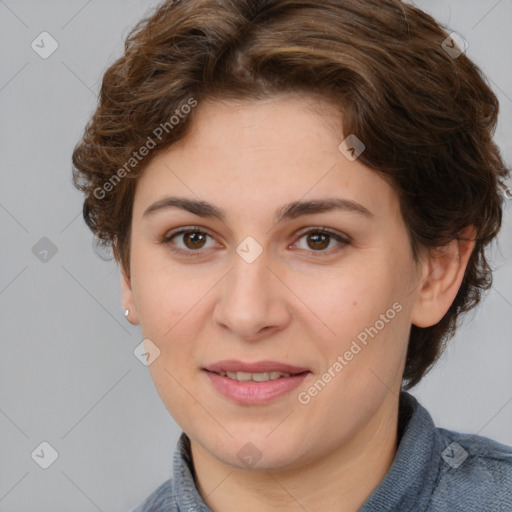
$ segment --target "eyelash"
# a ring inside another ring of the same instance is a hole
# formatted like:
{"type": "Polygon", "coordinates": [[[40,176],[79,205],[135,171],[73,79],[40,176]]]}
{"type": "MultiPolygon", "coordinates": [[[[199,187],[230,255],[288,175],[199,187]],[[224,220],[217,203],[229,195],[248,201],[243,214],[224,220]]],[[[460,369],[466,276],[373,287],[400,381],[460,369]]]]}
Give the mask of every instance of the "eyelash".
{"type": "MultiPolygon", "coordinates": [[[[164,237],[159,243],[168,246],[171,251],[179,255],[190,257],[196,256],[205,251],[204,249],[196,250],[185,250],[174,247],[171,244],[172,239],[180,235],[194,233],[199,233],[213,238],[215,238],[202,228],[191,226],[192,227],[182,228],[164,237]]],[[[351,244],[350,239],[330,230],[326,228],[312,228],[297,235],[296,242],[308,234],[318,234],[327,235],[340,243],[340,249],[351,244]]],[[[312,253],[316,257],[322,256],[326,254],[330,255],[332,251],[328,249],[326,250],[320,250],[316,251],[312,250],[306,251],[312,253]]]]}

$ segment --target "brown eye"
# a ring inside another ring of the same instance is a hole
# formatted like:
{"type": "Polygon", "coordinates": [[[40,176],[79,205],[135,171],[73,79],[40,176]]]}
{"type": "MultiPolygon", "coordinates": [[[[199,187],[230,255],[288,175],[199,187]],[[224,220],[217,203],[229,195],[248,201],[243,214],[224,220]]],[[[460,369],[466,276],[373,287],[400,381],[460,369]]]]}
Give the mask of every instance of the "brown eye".
{"type": "Polygon", "coordinates": [[[183,234],[183,242],[188,249],[194,250],[202,248],[206,239],[205,233],[194,231],[192,232],[188,232],[183,234]]]}
{"type": "Polygon", "coordinates": [[[327,254],[332,252],[331,249],[336,250],[340,250],[345,246],[350,245],[350,239],[344,237],[337,233],[328,230],[324,228],[318,228],[316,229],[311,229],[299,236],[297,243],[299,244],[299,248],[307,251],[311,253],[325,253],[327,254]],[[303,238],[306,241],[305,246],[300,247],[300,242],[303,238]],[[333,247],[332,241],[336,242],[333,247]]]}
{"type": "Polygon", "coordinates": [[[330,236],[322,233],[309,233],[307,236],[308,246],[313,249],[318,250],[322,250],[328,247],[330,240],[330,236]]]}
{"type": "Polygon", "coordinates": [[[197,255],[203,252],[206,253],[206,249],[213,247],[215,244],[212,236],[202,230],[194,228],[186,228],[171,233],[163,238],[160,243],[167,245],[169,249],[178,254],[188,256],[192,256],[197,255]],[[208,238],[212,239],[214,245],[207,246],[208,238]]]}

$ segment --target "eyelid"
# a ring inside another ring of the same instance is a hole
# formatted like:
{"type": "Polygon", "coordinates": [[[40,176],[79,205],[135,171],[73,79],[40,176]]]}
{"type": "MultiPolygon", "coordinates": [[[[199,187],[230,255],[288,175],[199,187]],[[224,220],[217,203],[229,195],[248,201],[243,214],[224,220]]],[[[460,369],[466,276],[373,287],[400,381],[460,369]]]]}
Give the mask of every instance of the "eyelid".
{"type": "Polygon", "coordinates": [[[332,236],[338,238],[346,243],[352,243],[352,238],[348,235],[342,232],[329,228],[322,226],[308,226],[308,227],[298,231],[295,235],[296,238],[299,238],[311,232],[318,233],[327,234],[332,236]]]}
{"type": "MultiPolygon", "coordinates": [[[[215,236],[207,229],[199,226],[186,226],[173,230],[165,235],[156,243],[164,245],[169,244],[174,237],[188,233],[198,232],[206,235],[215,240],[215,236]]],[[[198,251],[188,250],[176,249],[176,252],[191,253],[195,253],[204,252],[204,249],[196,250],[198,251]]]]}

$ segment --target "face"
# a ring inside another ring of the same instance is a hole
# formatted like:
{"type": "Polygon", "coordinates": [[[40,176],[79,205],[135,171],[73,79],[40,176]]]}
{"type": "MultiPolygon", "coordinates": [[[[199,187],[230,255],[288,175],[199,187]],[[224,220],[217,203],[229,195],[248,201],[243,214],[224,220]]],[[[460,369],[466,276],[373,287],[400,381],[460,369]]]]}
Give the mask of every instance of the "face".
{"type": "Polygon", "coordinates": [[[153,159],[138,181],[133,206],[130,277],[123,279],[123,299],[158,357],[149,366],[156,388],[170,413],[197,446],[220,461],[242,468],[247,462],[243,455],[259,458],[258,469],[295,468],[374,434],[396,409],[411,322],[421,275],[415,264],[395,191],[378,174],[342,153],[341,113],[315,97],[301,98],[285,95],[255,102],[211,101],[197,105],[193,126],[187,137],[153,159]]]}

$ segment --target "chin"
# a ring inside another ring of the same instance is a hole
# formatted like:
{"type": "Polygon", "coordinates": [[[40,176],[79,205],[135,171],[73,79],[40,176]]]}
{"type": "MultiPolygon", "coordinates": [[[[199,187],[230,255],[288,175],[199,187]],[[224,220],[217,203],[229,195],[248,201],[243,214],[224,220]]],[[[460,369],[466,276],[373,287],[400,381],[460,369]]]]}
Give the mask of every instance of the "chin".
{"type": "Polygon", "coordinates": [[[306,458],[305,447],[302,439],[290,437],[285,430],[279,436],[276,432],[268,436],[269,429],[256,433],[252,425],[251,431],[245,434],[243,429],[238,429],[233,439],[226,435],[221,441],[217,439],[205,439],[202,443],[215,458],[224,463],[240,469],[247,469],[257,471],[276,471],[292,469],[304,463],[306,458]]]}

